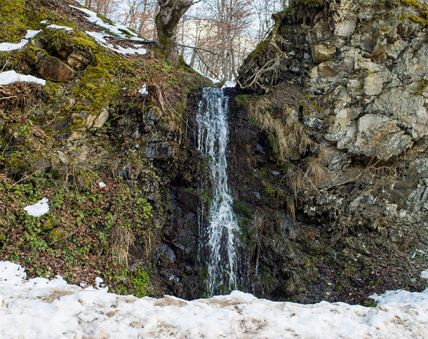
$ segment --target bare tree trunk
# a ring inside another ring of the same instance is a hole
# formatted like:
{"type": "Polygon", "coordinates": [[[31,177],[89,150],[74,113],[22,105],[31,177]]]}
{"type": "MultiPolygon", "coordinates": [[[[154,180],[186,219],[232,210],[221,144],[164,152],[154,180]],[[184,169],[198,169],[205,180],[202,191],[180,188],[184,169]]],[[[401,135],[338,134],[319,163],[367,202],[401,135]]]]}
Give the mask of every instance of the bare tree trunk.
{"type": "Polygon", "coordinates": [[[193,3],[193,0],[158,0],[159,10],[156,16],[156,24],[159,43],[162,50],[169,58],[175,62],[178,62],[178,53],[176,48],[177,32],[178,23],[183,16],[193,3]]]}

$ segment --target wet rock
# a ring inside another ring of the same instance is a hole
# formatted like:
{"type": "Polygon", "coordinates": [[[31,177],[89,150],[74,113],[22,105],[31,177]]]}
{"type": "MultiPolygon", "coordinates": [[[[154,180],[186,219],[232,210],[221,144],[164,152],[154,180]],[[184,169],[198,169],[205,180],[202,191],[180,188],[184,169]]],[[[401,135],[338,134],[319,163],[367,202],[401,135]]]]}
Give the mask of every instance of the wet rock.
{"type": "MultiPolygon", "coordinates": [[[[159,248],[159,252],[167,257],[170,262],[173,263],[175,262],[177,258],[174,252],[169,246],[165,244],[161,244],[159,248]]],[[[177,282],[180,280],[176,281],[177,282]]]]}
{"type": "Polygon", "coordinates": [[[143,112],[143,121],[145,125],[146,129],[150,129],[154,127],[159,121],[162,113],[158,107],[150,107],[150,108],[143,112]]]}
{"type": "Polygon", "coordinates": [[[56,82],[67,82],[72,80],[75,76],[74,70],[64,63],[59,59],[53,56],[45,55],[37,62],[36,67],[37,73],[44,79],[56,82]]]}
{"type": "Polygon", "coordinates": [[[175,144],[172,142],[166,141],[162,141],[160,142],[156,142],[148,144],[145,148],[144,151],[145,154],[148,158],[158,160],[168,160],[173,158],[175,154],[176,150],[175,144]]]}

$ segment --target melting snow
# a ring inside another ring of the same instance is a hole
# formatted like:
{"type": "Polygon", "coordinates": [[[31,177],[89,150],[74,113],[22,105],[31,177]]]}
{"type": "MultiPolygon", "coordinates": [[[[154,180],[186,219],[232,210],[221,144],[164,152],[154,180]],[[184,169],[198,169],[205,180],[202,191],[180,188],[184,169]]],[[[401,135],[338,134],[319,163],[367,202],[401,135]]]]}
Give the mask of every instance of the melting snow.
{"type": "Polygon", "coordinates": [[[26,34],[25,39],[30,40],[35,37],[35,36],[41,32],[41,30],[28,30],[26,34]]]}
{"type": "Polygon", "coordinates": [[[73,29],[71,27],[63,26],[53,24],[48,26],[47,27],[47,28],[56,29],[68,31],[72,31],[73,29]]]}
{"type": "Polygon", "coordinates": [[[138,298],[107,293],[106,289],[84,288],[68,284],[60,277],[50,280],[39,278],[27,280],[24,270],[18,265],[8,262],[0,262],[0,337],[5,338],[120,338],[304,338],[428,338],[428,290],[421,293],[412,293],[401,291],[390,292],[377,298],[380,306],[372,308],[344,304],[323,302],[313,305],[303,305],[284,302],[274,302],[258,299],[251,295],[235,291],[229,295],[191,301],[187,301],[168,296],[161,299],[138,298]]]}
{"type": "MultiPolygon", "coordinates": [[[[0,43],[0,51],[6,52],[11,51],[18,50],[26,46],[29,42],[32,39],[38,34],[42,31],[40,30],[28,30],[24,39],[17,43],[12,43],[6,42],[0,43]]],[[[71,31],[73,29],[72,28],[64,26],[54,25],[50,25],[46,28],[58,29],[62,29],[67,31],[71,31]]],[[[43,24],[47,24],[47,20],[40,22],[43,24]]]]}
{"type": "Polygon", "coordinates": [[[26,46],[32,38],[34,38],[39,32],[40,34],[40,30],[28,30],[24,39],[17,43],[12,43],[6,42],[0,43],[0,51],[6,52],[11,51],[18,50],[26,46]]]}
{"type": "Polygon", "coordinates": [[[27,212],[28,215],[35,217],[40,217],[48,213],[49,212],[49,208],[48,199],[44,198],[32,205],[27,206],[23,209],[27,212]]]}
{"type": "Polygon", "coordinates": [[[139,42],[144,42],[145,40],[138,37],[138,35],[130,30],[125,26],[117,23],[111,24],[105,22],[100,18],[98,17],[96,13],[88,9],[84,8],[80,8],[75,6],[70,6],[73,8],[78,10],[82,12],[86,15],[88,21],[106,30],[106,32],[96,32],[88,31],[85,33],[94,38],[97,42],[103,46],[112,50],[120,54],[126,55],[135,54],[143,55],[147,53],[147,51],[144,47],[136,46],[126,48],[118,45],[114,45],[108,42],[105,38],[108,37],[117,38],[139,42]]]}
{"type": "Polygon", "coordinates": [[[428,269],[426,270],[420,273],[422,274],[420,275],[422,279],[424,279],[428,280],[428,269]]]}
{"type": "Polygon", "coordinates": [[[116,52],[120,54],[126,55],[129,54],[138,54],[143,55],[147,53],[147,49],[140,47],[133,47],[125,48],[120,46],[116,46],[110,43],[106,40],[106,37],[109,37],[109,34],[105,33],[87,31],[86,34],[87,34],[96,40],[99,44],[116,52]]]}
{"type": "Polygon", "coordinates": [[[28,40],[24,39],[23,39],[18,43],[10,43],[6,42],[0,43],[0,51],[2,51],[4,52],[17,50],[23,48],[28,42],[28,40]]]}
{"type": "Polygon", "coordinates": [[[147,96],[149,94],[147,84],[144,84],[143,87],[138,90],[138,93],[143,96],[147,96]]]}
{"type": "Polygon", "coordinates": [[[224,85],[223,84],[223,88],[235,88],[237,84],[235,81],[226,81],[224,85]]]}
{"type": "Polygon", "coordinates": [[[136,41],[145,41],[137,36],[138,35],[130,30],[125,26],[116,23],[112,25],[103,21],[102,19],[98,17],[96,13],[88,9],[84,8],[80,8],[75,6],[70,6],[73,8],[78,10],[82,12],[86,15],[88,21],[100,27],[105,29],[111,33],[125,39],[129,38],[126,36],[130,36],[136,41]]]}
{"type": "Polygon", "coordinates": [[[0,85],[7,85],[18,82],[23,82],[34,83],[42,85],[46,85],[46,81],[44,80],[30,75],[26,75],[20,74],[13,70],[10,71],[0,72],[0,85]]]}

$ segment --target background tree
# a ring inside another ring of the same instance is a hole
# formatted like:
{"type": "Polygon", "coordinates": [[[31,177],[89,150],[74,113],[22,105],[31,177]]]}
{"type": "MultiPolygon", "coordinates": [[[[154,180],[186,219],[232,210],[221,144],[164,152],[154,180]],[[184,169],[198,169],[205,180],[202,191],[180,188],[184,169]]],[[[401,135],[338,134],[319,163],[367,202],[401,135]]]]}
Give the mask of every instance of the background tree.
{"type": "Polygon", "coordinates": [[[159,6],[155,21],[156,23],[157,33],[160,46],[164,53],[169,56],[171,60],[176,61],[178,60],[177,42],[177,31],[180,20],[187,11],[196,1],[190,0],[158,0],[158,4],[159,6]]]}
{"type": "Polygon", "coordinates": [[[247,55],[256,47],[257,43],[264,39],[273,26],[272,14],[284,9],[288,5],[288,0],[81,0],[86,5],[99,13],[105,14],[131,28],[147,39],[152,40],[158,39],[161,47],[172,60],[178,60],[178,55],[182,55],[188,64],[203,73],[219,80],[233,80],[236,76],[237,70],[247,55]]]}

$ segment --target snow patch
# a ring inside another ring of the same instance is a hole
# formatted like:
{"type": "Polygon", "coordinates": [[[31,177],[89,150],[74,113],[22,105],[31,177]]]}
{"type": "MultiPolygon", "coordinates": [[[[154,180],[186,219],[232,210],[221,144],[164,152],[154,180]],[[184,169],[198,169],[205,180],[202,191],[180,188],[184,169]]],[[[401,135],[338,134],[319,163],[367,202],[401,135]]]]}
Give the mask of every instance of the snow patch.
{"type": "Polygon", "coordinates": [[[96,289],[101,290],[105,292],[109,291],[108,290],[108,287],[104,284],[104,280],[102,278],[98,277],[96,277],[95,280],[95,285],[96,289]]]}
{"type": "Polygon", "coordinates": [[[148,88],[147,84],[144,84],[143,87],[138,90],[138,93],[143,96],[147,96],[149,94],[148,89],[148,88]]]}
{"type": "Polygon", "coordinates": [[[7,85],[19,82],[36,83],[36,84],[45,85],[46,81],[42,79],[29,75],[25,75],[15,72],[17,71],[12,70],[10,71],[0,72],[0,85],[7,85]]]}
{"type": "Polygon", "coordinates": [[[424,279],[428,280],[428,269],[426,270],[423,271],[423,273],[422,271],[420,275],[422,279],[424,279]]]}
{"type": "Polygon", "coordinates": [[[30,40],[32,39],[42,31],[40,30],[28,30],[26,34],[25,39],[30,40]]]}
{"type": "Polygon", "coordinates": [[[103,182],[102,181],[98,183],[99,188],[102,189],[106,188],[108,186],[103,182]]]}
{"type": "Polygon", "coordinates": [[[237,84],[235,81],[226,81],[222,88],[235,88],[237,84]]]}
{"type": "Polygon", "coordinates": [[[7,52],[11,51],[18,50],[26,46],[32,38],[34,38],[39,32],[40,34],[40,30],[28,30],[24,39],[17,43],[12,43],[6,42],[0,43],[0,51],[3,52],[7,52]]]}
{"type": "Polygon", "coordinates": [[[58,30],[73,31],[73,28],[66,26],[62,26],[53,24],[48,26],[47,27],[47,28],[56,29],[58,30]]]}
{"type": "Polygon", "coordinates": [[[121,38],[126,39],[130,36],[137,39],[136,41],[145,41],[137,36],[138,35],[130,30],[125,26],[117,23],[111,24],[105,22],[100,18],[98,17],[96,13],[90,10],[85,8],[81,8],[71,5],[69,6],[82,12],[86,15],[86,19],[90,22],[96,25],[121,38]]]}
{"type": "Polygon", "coordinates": [[[98,338],[102,337],[119,338],[302,338],[428,338],[428,290],[420,293],[412,293],[401,291],[390,292],[378,297],[379,306],[371,308],[355,305],[322,302],[314,305],[303,305],[287,302],[274,302],[256,298],[249,294],[234,292],[229,295],[190,301],[168,296],[161,299],[145,298],[140,299],[130,296],[121,296],[91,287],[83,288],[68,284],[60,277],[50,280],[38,278],[27,280],[22,267],[8,262],[0,262],[0,338],[80,338],[85,337],[98,338]]]}
{"type": "Polygon", "coordinates": [[[27,45],[28,41],[29,40],[23,39],[18,43],[10,43],[6,42],[0,43],[0,51],[5,52],[11,51],[18,50],[22,48],[27,45]]]}
{"type": "Polygon", "coordinates": [[[136,33],[131,31],[125,26],[117,23],[111,24],[107,23],[97,16],[97,14],[89,9],[76,7],[77,6],[69,6],[82,12],[86,15],[86,19],[90,22],[104,29],[107,32],[96,32],[88,31],[85,33],[94,38],[99,44],[116,52],[123,55],[143,55],[147,53],[147,50],[145,48],[138,46],[127,47],[127,48],[118,45],[114,45],[106,40],[106,37],[115,38],[137,42],[144,42],[145,40],[139,37],[136,33]]]}
{"type": "Polygon", "coordinates": [[[23,209],[27,212],[28,215],[35,217],[40,217],[48,213],[49,212],[49,208],[48,199],[44,198],[32,205],[27,206],[23,209]]]}
{"type": "Polygon", "coordinates": [[[97,32],[86,31],[86,34],[90,36],[96,40],[99,44],[111,50],[120,54],[126,55],[131,54],[138,54],[143,55],[147,53],[147,49],[140,47],[133,47],[125,48],[121,46],[116,46],[110,43],[106,40],[106,37],[110,37],[107,33],[103,33],[97,32]]]}

